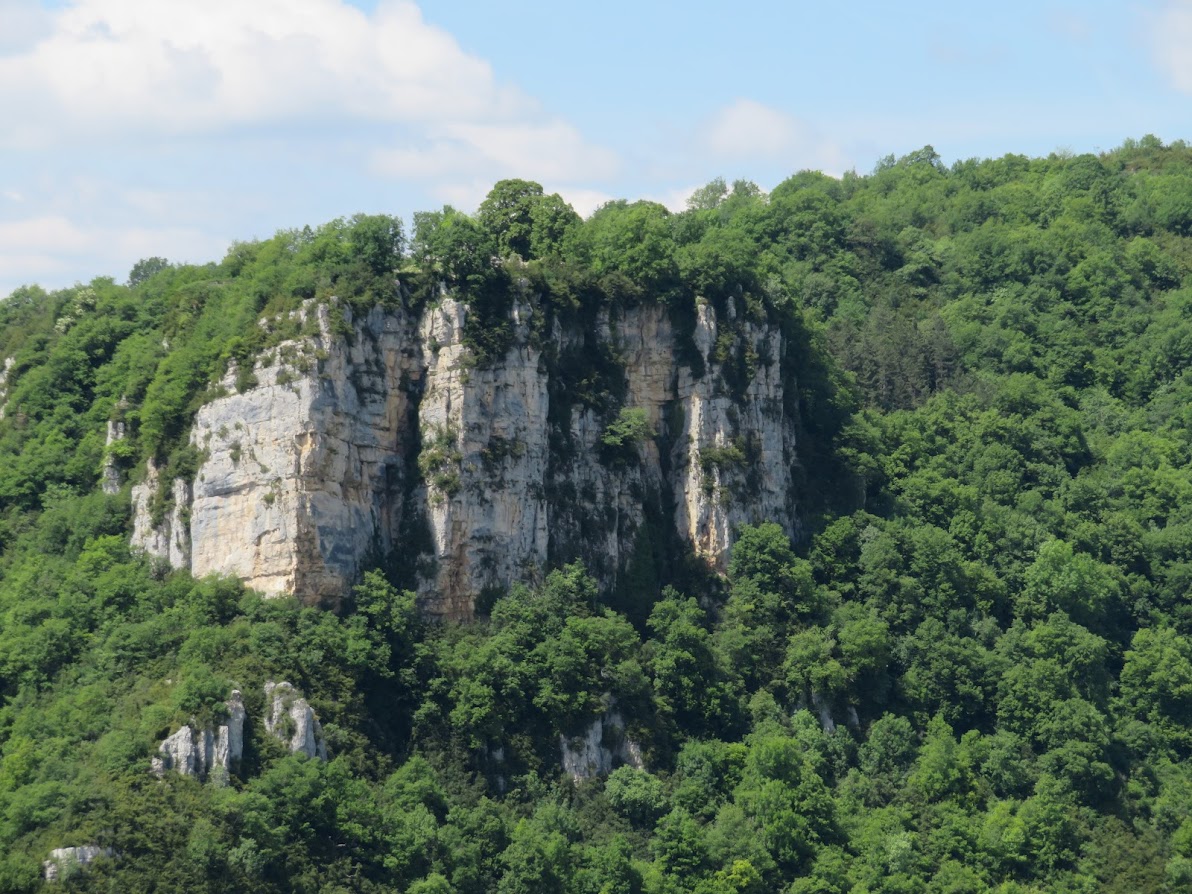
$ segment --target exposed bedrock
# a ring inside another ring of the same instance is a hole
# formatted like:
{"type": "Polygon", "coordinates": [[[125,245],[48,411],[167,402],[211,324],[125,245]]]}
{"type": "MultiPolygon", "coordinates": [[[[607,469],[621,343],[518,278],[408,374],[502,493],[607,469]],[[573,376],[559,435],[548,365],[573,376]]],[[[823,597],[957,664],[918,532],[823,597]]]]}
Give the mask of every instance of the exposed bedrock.
{"type": "Polygon", "coordinates": [[[716,567],[724,567],[738,525],[772,519],[793,533],[797,523],[791,475],[796,459],[791,376],[784,374],[785,343],[779,327],[730,303],[719,315],[703,302],[684,323],[657,302],[603,312],[584,322],[545,321],[543,310],[523,295],[510,302],[506,348],[479,361],[468,337],[468,307],[448,296],[419,314],[378,308],[355,316],[344,306],[308,304],[301,314],[308,335],[268,350],[251,372],[255,384],[236,394],[234,369],[223,381],[228,393],[199,409],[190,439],[203,458],[193,481],[161,482],[154,467],[133,491],[136,547],[198,574],[226,573],[267,594],[334,603],[346,594],[364,566],[388,559],[417,587],[423,608],[433,616],[470,618],[482,593],[537,576],[546,565],[578,558],[586,561],[606,586],[613,586],[642,544],[675,536],[716,567]]]}
{"type": "Polygon", "coordinates": [[[217,725],[198,728],[194,722],[182,726],[158,745],[158,756],[151,758],[151,773],[160,778],[170,771],[220,785],[227,784],[231,772],[238,764],[243,755],[246,713],[240,692],[234,689],[225,705],[226,718],[217,725]]]}

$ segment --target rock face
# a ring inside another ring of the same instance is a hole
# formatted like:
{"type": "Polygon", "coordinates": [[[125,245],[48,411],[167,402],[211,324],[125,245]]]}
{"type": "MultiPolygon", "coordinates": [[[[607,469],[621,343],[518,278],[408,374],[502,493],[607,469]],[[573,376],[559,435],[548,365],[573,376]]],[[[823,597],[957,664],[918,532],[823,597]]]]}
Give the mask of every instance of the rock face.
{"type": "Polygon", "coordinates": [[[208,764],[211,768],[212,778],[221,785],[227,782],[229,771],[242,759],[244,746],[244,727],[246,716],[241,694],[238,690],[233,690],[230,698],[226,705],[228,713],[226,721],[217,728],[211,759],[208,764]]]}
{"type": "MultiPolygon", "coordinates": [[[[355,318],[345,307],[308,304],[299,316],[305,335],[268,351],[252,370],[253,386],[210,402],[197,413],[190,442],[204,457],[193,482],[161,482],[155,467],[133,491],[136,547],[198,574],[226,573],[267,594],[293,594],[308,602],[336,602],[347,593],[363,565],[387,558],[406,572],[428,614],[457,619],[471,618],[479,595],[537,575],[545,565],[582,558],[607,587],[616,586],[627,566],[661,539],[677,538],[715,567],[724,567],[737,525],[772,519],[794,533],[795,404],[783,361],[788,348],[777,325],[730,302],[718,313],[703,303],[683,322],[655,302],[598,314],[584,323],[549,321],[526,295],[510,299],[505,346],[478,361],[468,338],[468,307],[448,296],[420,314],[379,308],[355,318]],[[629,440],[609,437],[623,410],[646,422],[629,440]]],[[[234,371],[223,384],[234,389],[234,371]]]]}
{"type": "Polygon", "coordinates": [[[68,877],[75,872],[85,870],[96,858],[113,856],[113,851],[109,848],[92,845],[82,845],[55,849],[50,852],[49,859],[43,862],[43,876],[46,881],[57,881],[68,877]]]}
{"type": "Polygon", "coordinates": [[[228,714],[226,721],[213,730],[209,726],[198,731],[190,724],[185,725],[161,742],[158,749],[160,755],[151,760],[151,771],[160,779],[168,770],[220,785],[227,783],[230,772],[243,756],[245,710],[240,691],[234,690],[225,705],[228,714]]]}
{"type": "Polygon", "coordinates": [[[14,359],[10,357],[5,359],[0,366],[0,420],[4,419],[6,411],[7,391],[7,380],[14,363],[14,359]]]}
{"type": "Polygon", "coordinates": [[[161,479],[161,472],[150,458],[145,481],[132,487],[132,499],[134,528],[131,540],[131,548],[167,561],[174,568],[190,568],[190,533],[186,517],[190,507],[191,485],[180,477],[165,487],[161,479]],[[168,494],[168,499],[162,500],[163,491],[168,494]]]}
{"type": "Polygon", "coordinates": [[[582,736],[572,737],[560,736],[562,770],[576,782],[607,775],[618,765],[627,765],[640,769],[645,768],[639,745],[625,735],[623,718],[614,710],[594,720],[582,736]]]}
{"type": "Polygon", "coordinates": [[[832,733],[836,731],[836,724],[831,712],[831,708],[828,702],[817,692],[812,692],[812,704],[819,719],[823,730],[828,733],[832,733]]]}
{"type": "Polygon", "coordinates": [[[436,597],[434,612],[458,618],[471,616],[474,598],[485,585],[500,585],[526,576],[546,561],[548,549],[548,510],[545,487],[548,464],[548,384],[541,353],[528,339],[529,307],[517,303],[512,310],[515,342],[499,363],[477,370],[466,363],[468,350],[462,343],[465,307],[452,300],[429,313],[422,330],[423,343],[438,346],[427,359],[424,391],[419,412],[422,447],[419,464],[426,477],[427,511],[433,542],[434,573],[423,587],[436,597]]]}
{"type": "Polygon", "coordinates": [[[199,777],[200,757],[200,750],[196,747],[195,734],[190,725],[185,725],[160,743],[158,749],[160,756],[152,759],[151,765],[154,775],[161,776],[168,771],[174,771],[186,776],[199,777]]]}
{"type": "Polygon", "coordinates": [[[265,686],[266,710],[265,725],[267,732],[287,745],[292,753],[302,753],[313,759],[327,760],[327,751],[320,723],[306,699],[301,697],[289,682],[267,682],[265,686]]]}
{"type": "Polygon", "coordinates": [[[216,572],[240,577],[247,585],[270,595],[295,594],[309,601],[341,599],[363,560],[394,540],[400,518],[404,444],[417,434],[407,419],[409,351],[418,351],[417,335],[401,315],[376,311],[356,323],[351,344],[331,333],[327,307],[309,309],[317,331],[306,341],[284,343],[254,368],[255,387],[214,401],[198,411],[191,440],[205,455],[189,494],[174,481],[174,515],[155,524],[146,515],[148,491],[159,486],[152,468],[145,485],[134,489],[135,531],[132,544],[198,576],[216,572]]]}
{"type": "MultiPolygon", "coordinates": [[[[116,495],[124,483],[114,457],[109,454],[105,459],[101,481],[102,490],[105,494],[116,495]]],[[[124,440],[126,436],[126,424],[122,421],[109,421],[105,446],[109,447],[113,444],[124,440]]]]}

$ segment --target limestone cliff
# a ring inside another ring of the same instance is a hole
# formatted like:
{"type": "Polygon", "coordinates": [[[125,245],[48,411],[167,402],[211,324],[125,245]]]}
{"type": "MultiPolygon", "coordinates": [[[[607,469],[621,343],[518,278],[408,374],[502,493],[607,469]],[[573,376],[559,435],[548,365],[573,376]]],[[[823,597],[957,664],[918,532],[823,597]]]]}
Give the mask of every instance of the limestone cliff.
{"type": "Polygon", "coordinates": [[[548,544],[548,510],[545,491],[549,458],[548,433],[548,382],[541,350],[528,338],[529,307],[517,303],[513,308],[514,344],[501,360],[485,368],[474,368],[462,339],[466,309],[450,299],[428,314],[423,329],[423,342],[434,347],[428,353],[419,420],[422,448],[418,463],[426,479],[426,511],[433,540],[434,571],[427,580],[427,591],[437,595],[436,611],[454,617],[470,616],[475,595],[485,586],[498,586],[530,575],[546,561],[548,544]]]}
{"type": "Polygon", "coordinates": [[[364,565],[388,559],[417,586],[423,607],[433,615],[467,619],[482,594],[537,575],[545,565],[583,558],[609,587],[650,539],[677,538],[717,567],[723,565],[739,524],[774,519],[793,533],[797,523],[792,483],[796,429],[782,332],[761,310],[701,303],[685,319],[652,301],[595,313],[585,319],[550,316],[528,295],[512,296],[502,328],[508,337],[480,360],[469,336],[469,307],[445,294],[435,306],[419,311],[376,309],[358,316],[334,302],[302,309],[305,335],[266,352],[252,369],[253,386],[234,394],[235,370],[222,383],[229,393],[202,407],[194,421],[190,442],[203,458],[193,481],[161,482],[154,467],[134,490],[135,546],[199,575],[216,572],[234,575],[267,594],[294,594],[310,602],[342,599],[364,565]]]}

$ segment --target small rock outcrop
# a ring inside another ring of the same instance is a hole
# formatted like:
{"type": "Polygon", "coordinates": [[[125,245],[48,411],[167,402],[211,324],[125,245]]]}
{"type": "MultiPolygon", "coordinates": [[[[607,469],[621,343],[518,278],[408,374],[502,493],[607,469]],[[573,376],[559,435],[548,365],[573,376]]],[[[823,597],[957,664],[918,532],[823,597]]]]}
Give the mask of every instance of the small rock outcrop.
{"type": "Polygon", "coordinates": [[[377,308],[359,315],[340,305],[309,302],[294,318],[306,334],[268,350],[246,377],[229,370],[221,396],[198,410],[190,444],[203,457],[193,482],[163,480],[151,464],[145,482],[134,489],[134,546],[197,575],[228,574],[265,593],[333,604],[345,597],[365,562],[396,554],[429,615],[454,619],[472,618],[478,596],[536,575],[545,566],[580,559],[611,589],[634,558],[672,538],[722,570],[740,524],[776,520],[793,536],[798,526],[794,492],[798,405],[782,328],[763,311],[730,299],[718,310],[703,302],[679,315],[657,301],[600,311],[584,322],[551,320],[529,294],[510,295],[503,344],[478,360],[467,305],[444,292],[438,302],[418,311],[377,308]],[[609,436],[623,411],[635,422],[632,437],[609,436]],[[237,380],[255,383],[236,394],[237,380]]]}
{"type": "Polygon", "coordinates": [[[626,735],[623,718],[617,711],[610,711],[594,720],[581,736],[570,737],[560,736],[562,770],[576,782],[607,775],[618,766],[627,765],[639,769],[645,769],[640,745],[626,735]]]}
{"type": "Polygon", "coordinates": [[[162,481],[162,472],[150,458],[145,480],[132,488],[132,498],[134,527],[131,542],[132,549],[164,560],[173,568],[186,568],[190,566],[190,539],[187,517],[190,511],[191,485],[183,479],[177,478],[167,484],[162,481]]]}
{"type": "Polygon", "coordinates": [[[227,783],[231,771],[243,756],[245,710],[240,692],[235,689],[226,704],[227,719],[213,730],[209,727],[197,730],[190,724],[185,725],[161,742],[158,749],[159,755],[151,759],[151,772],[160,778],[170,771],[219,785],[227,783]]]}
{"type": "Polygon", "coordinates": [[[327,760],[327,751],[320,724],[311,706],[289,682],[269,682],[265,684],[266,711],[265,722],[266,731],[285,744],[292,753],[302,753],[313,759],[327,760]]]}
{"type": "Polygon", "coordinates": [[[49,858],[42,863],[44,880],[52,882],[62,880],[77,872],[84,870],[99,857],[112,857],[114,853],[111,848],[94,845],[82,845],[51,850],[49,858]]]}
{"type": "Polygon", "coordinates": [[[247,716],[239,690],[233,690],[230,698],[226,704],[227,714],[226,721],[217,727],[210,764],[213,780],[221,784],[225,783],[232,768],[236,766],[243,757],[244,743],[244,726],[247,716]]]}
{"type": "Polygon", "coordinates": [[[5,359],[0,366],[0,420],[5,419],[7,395],[7,380],[14,363],[14,359],[10,357],[5,359]]]}
{"type": "Polygon", "coordinates": [[[822,729],[827,733],[834,733],[836,730],[836,723],[831,711],[831,707],[827,700],[823,698],[819,692],[812,691],[812,705],[820,721],[822,729]]]}
{"type": "Polygon", "coordinates": [[[151,771],[160,778],[169,770],[186,776],[199,777],[201,763],[194,730],[188,723],[180,728],[161,742],[158,748],[159,756],[151,759],[151,771]]]}
{"type": "Polygon", "coordinates": [[[124,440],[130,432],[124,421],[124,412],[130,408],[128,398],[122,397],[116,405],[116,413],[118,417],[107,421],[107,439],[104,444],[104,471],[100,478],[100,486],[108,496],[116,496],[124,485],[124,474],[120,469],[120,464],[111,446],[124,440]]]}
{"type": "MultiPolygon", "coordinates": [[[[118,494],[123,484],[123,479],[114,456],[109,453],[105,458],[101,480],[101,485],[103,493],[110,495],[118,494]]],[[[115,421],[109,420],[105,446],[109,447],[113,444],[124,440],[126,436],[126,424],[122,421],[115,421]]]]}

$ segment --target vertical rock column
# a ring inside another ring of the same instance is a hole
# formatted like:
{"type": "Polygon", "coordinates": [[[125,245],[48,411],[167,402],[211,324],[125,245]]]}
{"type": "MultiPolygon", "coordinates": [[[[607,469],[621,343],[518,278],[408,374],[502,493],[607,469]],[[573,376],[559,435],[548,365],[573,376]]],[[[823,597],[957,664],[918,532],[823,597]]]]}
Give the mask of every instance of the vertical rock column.
{"type": "MultiPolygon", "coordinates": [[[[114,495],[118,493],[123,483],[123,480],[116,462],[115,457],[109,454],[105,458],[101,482],[102,492],[108,495],[114,495]]],[[[114,444],[124,440],[126,435],[126,427],[124,421],[108,421],[105,447],[110,447],[114,444]]]]}
{"type": "Polygon", "coordinates": [[[145,480],[132,488],[132,496],[134,528],[130,544],[133,549],[166,560],[172,568],[186,568],[190,567],[191,541],[187,518],[191,507],[191,485],[182,478],[174,479],[169,486],[169,497],[164,501],[160,512],[154,512],[154,504],[163,497],[162,472],[150,458],[145,480]]]}
{"type": "Polygon", "coordinates": [[[466,308],[449,298],[424,319],[422,340],[427,349],[425,388],[419,411],[421,450],[418,464],[426,486],[426,510],[434,543],[435,573],[421,584],[428,612],[460,620],[472,616],[476,597],[488,586],[501,586],[531,576],[546,560],[548,540],[547,513],[544,486],[548,457],[548,383],[540,351],[529,343],[529,306],[514,305],[514,343],[505,356],[480,368],[474,366],[463,336],[466,308]]]}
{"type": "Polygon", "coordinates": [[[10,357],[4,359],[3,364],[0,364],[0,420],[4,419],[7,406],[7,380],[14,363],[14,359],[10,357]]]}
{"type": "Polygon", "coordinates": [[[736,349],[749,351],[757,358],[751,378],[742,393],[732,393],[725,372],[714,356],[720,328],[710,305],[700,305],[693,342],[704,359],[705,373],[697,379],[686,366],[679,370],[677,399],[683,414],[683,427],[676,437],[673,482],[676,498],[676,527],[698,555],[705,556],[722,569],[727,565],[737,526],[775,520],[793,535],[795,521],[790,475],[795,456],[793,420],[786,418],[784,387],[781,372],[782,339],[775,327],[749,323],[741,325],[736,349]]]}
{"type": "Polygon", "coordinates": [[[302,753],[313,759],[327,760],[327,750],[320,722],[309,704],[289,682],[270,682],[264,685],[266,707],[265,726],[268,733],[284,743],[292,753],[302,753]]]}

